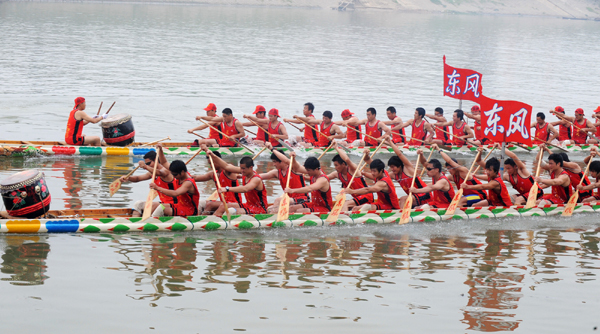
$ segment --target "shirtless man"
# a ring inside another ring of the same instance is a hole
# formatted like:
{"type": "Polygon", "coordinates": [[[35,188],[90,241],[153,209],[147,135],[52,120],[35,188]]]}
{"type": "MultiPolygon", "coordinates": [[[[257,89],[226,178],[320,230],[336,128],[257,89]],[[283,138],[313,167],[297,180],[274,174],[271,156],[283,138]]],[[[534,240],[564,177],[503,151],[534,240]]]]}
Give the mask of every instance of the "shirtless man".
{"type": "Polygon", "coordinates": [[[88,124],[91,123],[95,124],[107,118],[107,113],[100,116],[90,116],[85,113],[86,105],[85,99],[82,97],[77,97],[75,100],[75,105],[69,116],[65,136],[65,140],[68,145],[86,146],[105,146],[106,144],[97,136],[86,136],[82,134],[83,127],[88,124]]]}
{"type": "Polygon", "coordinates": [[[257,123],[262,126],[266,126],[268,134],[269,141],[273,147],[284,147],[278,140],[283,141],[289,139],[288,134],[284,124],[277,118],[281,117],[279,115],[278,109],[273,108],[269,110],[268,119],[262,119],[254,116],[248,115],[242,116],[247,119],[251,120],[257,123]]]}
{"type": "Polygon", "coordinates": [[[235,147],[239,146],[237,141],[241,138],[245,138],[245,131],[243,126],[241,122],[234,117],[231,108],[226,108],[222,110],[223,117],[213,116],[197,116],[201,119],[206,121],[210,123],[218,123],[220,128],[219,130],[231,138],[227,138],[226,136],[221,135],[218,145],[211,145],[214,147],[235,147]]]}
{"type": "MultiPolygon", "coordinates": [[[[209,128],[209,137],[206,139],[196,139],[194,142],[195,146],[199,146],[203,145],[212,146],[219,144],[223,136],[219,132],[205,124],[199,126],[188,130],[188,133],[190,133],[208,128],[209,128]]],[[[217,109],[215,103],[209,103],[205,110],[208,117],[219,117],[216,113],[217,109]]],[[[221,130],[220,126],[220,122],[215,121],[207,123],[219,130],[221,130]]],[[[201,120],[203,116],[197,116],[195,120],[201,120]]]]}

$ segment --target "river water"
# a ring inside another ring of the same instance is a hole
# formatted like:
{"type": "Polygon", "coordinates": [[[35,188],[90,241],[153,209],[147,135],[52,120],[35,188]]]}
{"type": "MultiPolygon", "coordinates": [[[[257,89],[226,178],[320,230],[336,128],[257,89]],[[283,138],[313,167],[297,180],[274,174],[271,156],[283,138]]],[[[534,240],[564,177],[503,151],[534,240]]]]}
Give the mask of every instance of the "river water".
{"type": "MultiPolygon", "coordinates": [[[[3,329],[22,332],[181,332],[185,333],[246,331],[256,333],[323,331],[354,333],[369,331],[450,333],[483,331],[548,332],[594,332],[598,323],[598,218],[593,214],[568,219],[546,218],[444,222],[398,226],[366,226],[241,232],[0,236],[0,290],[4,298],[0,308],[3,329]]],[[[439,105],[449,112],[458,107],[458,101],[442,97],[442,55],[447,55],[449,65],[481,71],[485,96],[527,102],[539,113],[560,104],[570,113],[580,106],[589,115],[597,106],[599,23],[549,18],[422,14],[376,11],[340,12],[302,9],[173,5],[0,2],[0,139],[63,140],[67,115],[76,96],[85,96],[92,114],[103,100],[105,110],[115,100],[114,113],[133,114],[138,142],[170,136],[179,142],[195,139],[184,131],[195,125],[193,119],[210,102],[233,109],[236,117],[251,112],[256,104],[278,108],[286,118],[300,113],[304,102],[315,102],[317,115],[329,108],[336,117],[346,107],[364,118],[366,108],[375,107],[382,114],[387,106],[394,105],[406,120],[419,105],[431,111],[439,105]]],[[[0,160],[0,179],[23,169],[37,168],[45,172],[55,208],[127,207],[147,195],[147,184],[125,184],[113,198],[108,196],[107,185],[134,165],[140,157],[31,157],[0,160]]],[[[200,157],[189,166],[193,173],[205,173],[209,167],[200,157]]],[[[274,168],[266,156],[258,159],[257,169],[263,172],[274,168]]],[[[268,181],[270,199],[282,193],[277,183],[268,181]]],[[[99,136],[99,128],[88,124],[83,133],[99,136]]],[[[205,194],[214,190],[213,184],[199,184],[205,194]]],[[[459,155],[466,165],[473,158],[459,155]]],[[[324,169],[332,170],[327,156],[324,169]]],[[[532,156],[522,155],[529,165],[532,156]]]]}

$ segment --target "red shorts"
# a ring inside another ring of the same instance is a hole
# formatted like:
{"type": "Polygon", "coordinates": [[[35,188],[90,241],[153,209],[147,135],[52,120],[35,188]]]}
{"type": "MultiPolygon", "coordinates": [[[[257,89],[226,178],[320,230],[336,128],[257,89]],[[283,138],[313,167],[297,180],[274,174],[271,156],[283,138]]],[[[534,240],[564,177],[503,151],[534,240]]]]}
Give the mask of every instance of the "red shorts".
{"type": "Polygon", "coordinates": [[[399,208],[394,208],[392,204],[377,200],[373,205],[377,206],[377,210],[392,210],[397,209],[399,208]]]}
{"type": "Polygon", "coordinates": [[[190,207],[176,204],[174,205],[170,204],[173,209],[173,216],[179,216],[184,217],[193,216],[198,214],[197,208],[195,207],[190,207]]]}
{"type": "Polygon", "coordinates": [[[317,203],[312,202],[302,203],[303,208],[307,208],[310,209],[311,212],[319,212],[326,213],[330,212],[331,209],[323,206],[318,205],[317,203]]]}
{"type": "Polygon", "coordinates": [[[398,138],[394,138],[393,140],[393,143],[397,144],[398,143],[405,143],[405,139],[402,137],[398,138]]]}
{"type": "Polygon", "coordinates": [[[259,205],[255,205],[247,203],[243,204],[241,204],[240,207],[245,210],[247,214],[264,214],[266,213],[266,209],[259,205]]]}
{"type": "Polygon", "coordinates": [[[414,198],[413,203],[413,207],[424,205],[429,203],[431,199],[430,195],[427,193],[423,194],[413,194],[414,198]]]}
{"type": "Polygon", "coordinates": [[[309,199],[304,193],[303,195],[305,196],[291,197],[290,198],[290,204],[295,204],[293,205],[301,204],[305,203],[309,201],[309,199]]]}
{"type": "Polygon", "coordinates": [[[83,137],[77,137],[75,142],[72,141],[72,138],[68,138],[68,140],[66,140],[66,143],[69,145],[84,146],[85,136],[81,136],[83,137]]]}
{"type": "Polygon", "coordinates": [[[543,196],[542,199],[546,200],[554,204],[564,204],[565,202],[564,200],[557,196],[553,194],[547,194],[543,196]]]}
{"type": "Polygon", "coordinates": [[[353,200],[356,206],[357,206],[369,203],[372,199],[367,195],[359,195],[361,196],[354,197],[353,200]]]}
{"type": "Polygon", "coordinates": [[[580,203],[585,199],[591,197],[593,197],[592,193],[593,192],[588,190],[583,192],[579,192],[578,203],[580,203]]]}
{"type": "Polygon", "coordinates": [[[450,203],[445,203],[437,201],[433,201],[433,200],[426,203],[431,207],[441,209],[445,209],[449,207],[450,203]]]}

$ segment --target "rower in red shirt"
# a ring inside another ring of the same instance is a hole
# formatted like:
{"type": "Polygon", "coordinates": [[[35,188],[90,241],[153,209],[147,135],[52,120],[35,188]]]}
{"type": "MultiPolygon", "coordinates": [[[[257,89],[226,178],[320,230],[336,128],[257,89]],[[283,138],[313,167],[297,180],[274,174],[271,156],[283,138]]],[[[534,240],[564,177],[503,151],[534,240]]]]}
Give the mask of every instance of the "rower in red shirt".
{"type": "Polygon", "coordinates": [[[559,121],[550,123],[553,126],[559,126],[559,134],[558,139],[561,144],[568,145],[572,143],[572,126],[567,122],[560,117],[565,116],[564,107],[558,106],[554,109],[549,112],[556,115],[559,119],[559,121]]]}
{"type": "Polygon", "coordinates": [[[332,140],[336,139],[340,139],[344,138],[344,134],[336,124],[332,121],[333,115],[331,111],[324,111],[323,116],[321,121],[313,117],[300,117],[294,114],[294,118],[302,121],[313,126],[314,127],[319,130],[318,135],[318,140],[316,143],[311,145],[315,147],[326,148],[330,145],[332,140]]]}
{"type": "Polygon", "coordinates": [[[490,140],[484,136],[483,127],[481,123],[481,111],[479,105],[475,105],[471,107],[471,112],[464,112],[464,116],[474,120],[474,125],[472,129],[475,135],[475,140],[472,141],[473,145],[484,145],[490,140]]]}
{"type": "Polygon", "coordinates": [[[454,190],[447,177],[442,172],[442,166],[439,160],[436,159],[426,160],[421,149],[419,149],[419,161],[427,168],[427,175],[431,178],[432,183],[422,188],[413,187],[408,190],[414,194],[424,194],[431,193],[431,200],[427,203],[416,208],[418,209],[439,208],[447,208],[450,204],[455,194],[454,190]]]}
{"type": "Polygon", "coordinates": [[[282,141],[287,140],[289,137],[286,129],[283,123],[279,119],[279,114],[278,109],[273,108],[268,111],[268,119],[261,119],[257,117],[249,115],[244,115],[243,117],[251,120],[261,125],[262,126],[266,126],[269,137],[269,141],[273,147],[284,147],[278,140],[278,139],[282,141]]]}
{"type": "Polygon", "coordinates": [[[231,108],[226,108],[222,110],[223,117],[213,116],[198,116],[202,119],[210,123],[219,123],[219,130],[231,138],[228,138],[222,135],[217,146],[220,147],[237,147],[238,143],[233,140],[238,140],[244,137],[245,133],[244,128],[241,122],[234,117],[231,108]]]}
{"type": "MultiPolygon", "coordinates": [[[[312,147],[317,144],[318,138],[318,132],[305,125],[298,120],[294,119],[289,119],[285,118],[283,122],[298,124],[300,124],[304,126],[303,132],[304,136],[294,136],[293,140],[299,144],[304,147],[312,147]]],[[[314,113],[314,104],[310,102],[304,103],[303,112],[304,117],[310,118],[314,118],[313,111],[314,113]]]]}
{"type": "MultiPolygon", "coordinates": [[[[433,144],[433,149],[437,149],[444,160],[446,169],[450,173],[458,191],[464,183],[471,185],[479,185],[482,183],[476,175],[469,175],[469,179],[465,181],[469,170],[465,165],[459,164],[457,160],[451,157],[446,153],[438,149],[437,145],[433,144]]],[[[458,207],[469,207],[487,198],[487,194],[484,190],[472,189],[463,189],[463,195],[458,204],[458,207]]]]}
{"type": "Polygon", "coordinates": [[[85,98],[81,97],[77,97],[75,100],[75,105],[69,116],[65,136],[65,140],[68,145],[87,146],[103,146],[106,144],[97,136],[86,136],[82,134],[83,127],[87,124],[91,123],[95,124],[107,118],[107,113],[100,116],[90,116],[85,113],[86,105],[85,98]]]}
{"type": "Polygon", "coordinates": [[[577,108],[575,111],[575,117],[565,115],[560,113],[555,113],[556,116],[564,122],[566,120],[573,123],[572,132],[572,140],[575,144],[580,145],[589,144],[593,144],[598,142],[598,140],[593,138],[596,133],[596,128],[592,122],[584,117],[584,112],[582,108],[577,108]],[[588,141],[588,134],[591,137],[588,141]]]}
{"type": "MultiPolygon", "coordinates": [[[[580,184],[582,177],[585,177],[582,183],[585,187],[591,183],[588,177],[583,175],[584,172],[579,164],[571,161],[566,153],[560,152],[562,153],[557,153],[562,157],[563,161],[563,169],[569,177],[571,184],[571,186],[574,190],[580,184]]],[[[585,199],[592,196],[592,191],[580,191],[578,199],[578,203],[585,199]]],[[[540,167],[544,170],[549,170],[549,165],[542,163],[540,167]]],[[[547,148],[545,144],[540,146],[549,153],[553,152],[547,148]]]]}
{"type": "Polygon", "coordinates": [[[410,126],[412,127],[411,136],[411,140],[407,143],[412,146],[421,146],[425,144],[422,142],[430,143],[432,142],[435,131],[430,123],[426,122],[424,118],[425,118],[426,112],[424,108],[419,107],[415,110],[414,114],[414,118],[407,121],[407,122],[392,128],[392,131],[395,131],[410,126]]]}
{"type": "MultiPolygon", "coordinates": [[[[194,142],[194,146],[198,146],[205,145],[214,147],[218,146],[223,136],[219,132],[214,129],[209,127],[205,123],[199,126],[188,130],[188,133],[190,133],[208,128],[209,128],[209,137],[206,139],[196,139],[194,142]]],[[[217,109],[215,103],[209,103],[205,110],[208,117],[218,117],[217,112],[216,114],[217,109]]],[[[213,121],[209,122],[206,122],[217,129],[221,130],[221,122],[217,121],[213,121]]],[[[197,116],[195,120],[199,120],[206,116],[197,116]]]]}
{"type": "MultiPolygon", "coordinates": [[[[386,113],[389,120],[383,123],[392,128],[403,124],[402,120],[397,114],[395,107],[391,106],[387,108],[386,113]]],[[[400,144],[404,144],[407,142],[404,128],[397,130],[391,130],[392,135],[392,139],[393,143],[400,144]]]]}
{"type": "MultiPolygon", "coordinates": [[[[511,195],[512,202],[516,205],[525,205],[529,197],[529,193],[534,183],[534,178],[525,165],[516,155],[507,148],[505,151],[508,157],[504,162],[504,166],[505,172],[502,179],[509,182],[518,193],[511,195]]],[[[538,188],[538,192],[536,198],[541,198],[544,194],[542,189],[538,188]]]]}
{"type": "MultiPolygon", "coordinates": [[[[464,113],[461,109],[454,110],[452,121],[447,122],[443,123],[443,122],[436,124],[436,128],[437,127],[451,126],[453,135],[453,145],[461,147],[465,144],[467,139],[475,137],[473,131],[469,126],[464,120],[464,113]]],[[[471,143],[470,139],[468,143],[471,143]]]]}
{"type": "Polygon", "coordinates": [[[155,190],[160,194],[172,197],[176,197],[173,204],[168,204],[164,203],[158,206],[152,215],[155,217],[159,217],[163,215],[168,216],[183,216],[181,217],[195,216],[199,214],[198,207],[200,194],[197,187],[196,183],[187,170],[186,164],[180,160],[176,160],[170,163],[169,170],[175,179],[176,187],[174,190],[163,188],[154,182],[150,183],[150,188],[155,190]]]}
{"type": "MultiPolygon", "coordinates": [[[[335,171],[327,175],[330,180],[336,178],[340,179],[342,185],[342,189],[346,189],[348,186],[351,179],[358,167],[348,156],[344,151],[335,144],[334,147],[338,153],[337,155],[332,158],[335,170],[335,171]]],[[[342,210],[343,213],[357,206],[360,206],[367,203],[373,203],[374,199],[373,194],[358,195],[352,195],[352,201],[346,201],[342,210]]],[[[360,189],[368,186],[364,177],[358,172],[352,182],[351,189],[360,189]]]]}
{"type": "Polygon", "coordinates": [[[431,142],[440,145],[452,145],[452,138],[447,132],[450,132],[450,128],[447,126],[437,126],[442,123],[447,123],[446,119],[443,115],[444,111],[441,107],[437,107],[434,111],[434,115],[426,114],[426,116],[436,121],[436,123],[432,124],[435,130],[435,137],[431,142]],[[442,130],[447,131],[445,132],[441,131],[442,130]]]}
{"type": "Polygon", "coordinates": [[[354,125],[365,125],[365,133],[371,137],[365,136],[363,141],[359,142],[359,146],[376,146],[380,143],[372,138],[380,138],[383,136],[391,136],[391,130],[381,121],[377,120],[376,116],[377,114],[376,109],[371,107],[366,110],[367,118],[359,121],[354,125]]]}
{"type": "Polygon", "coordinates": [[[298,193],[304,194],[311,193],[311,201],[303,204],[290,205],[289,211],[298,213],[315,212],[326,213],[330,212],[333,206],[330,181],[326,174],[323,173],[320,167],[320,163],[318,159],[314,157],[310,157],[306,159],[303,167],[298,163],[295,152],[291,152],[290,155],[294,157],[292,169],[295,172],[301,174],[308,174],[310,178],[310,185],[300,188],[293,189],[289,187],[285,189],[285,192],[291,195],[298,193]]]}
{"type": "Polygon", "coordinates": [[[559,136],[558,131],[549,123],[545,121],[545,113],[539,112],[536,116],[536,122],[531,125],[531,128],[535,128],[535,135],[533,139],[533,143],[538,145],[542,143],[551,142],[559,136]]]}
{"type": "Polygon", "coordinates": [[[555,204],[562,204],[567,203],[573,191],[568,173],[563,168],[563,159],[560,154],[554,153],[548,157],[547,169],[550,173],[550,179],[545,179],[538,177],[535,179],[542,189],[552,186],[552,194],[545,194],[542,198],[537,200],[536,205],[541,206],[555,204]]]}
{"type": "Polygon", "coordinates": [[[347,129],[346,134],[346,140],[341,142],[343,146],[354,145],[358,145],[359,141],[363,140],[361,125],[352,125],[357,124],[360,120],[348,109],[346,109],[341,112],[342,121],[335,121],[334,124],[341,126],[346,126],[347,129]]]}
{"type": "MultiPolygon", "coordinates": [[[[589,175],[597,180],[596,181],[586,186],[582,185],[577,185],[577,190],[581,192],[584,191],[592,191],[592,196],[589,197],[583,200],[582,203],[591,203],[598,204],[597,200],[600,201],[600,161],[594,161],[590,163],[589,171],[589,175]],[[594,188],[596,190],[594,193],[594,188]]],[[[584,164],[589,163],[589,159],[592,159],[599,154],[596,147],[592,147],[590,150],[590,155],[583,160],[584,164]]]]}
{"type": "MultiPolygon", "coordinates": [[[[256,133],[256,137],[251,139],[255,144],[259,145],[263,145],[270,140],[269,139],[268,130],[266,126],[259,126],[256,133]]],[[[266,111],[263,105],[257,105],[254,112],[252,114],[259,119],[266,119],[266,111]]],[[[243,127],[252,127],[257,125],[252,122],[241,123],[243,127]]]]}
{"type": "Polygon", "coordinates": [[[474,204],[473,207],[495,206],[504,207],[508,207],[512,205],[512,201],[507,188],[502,178],[499,174],[500,165],[500,161],[494,157],[485,162],[485,172],[488,177],[488,183],[484,184],[470,185],[472,184],[462,184],[464,191],[469,190],[488,190],[487,198],[474,204]]]}

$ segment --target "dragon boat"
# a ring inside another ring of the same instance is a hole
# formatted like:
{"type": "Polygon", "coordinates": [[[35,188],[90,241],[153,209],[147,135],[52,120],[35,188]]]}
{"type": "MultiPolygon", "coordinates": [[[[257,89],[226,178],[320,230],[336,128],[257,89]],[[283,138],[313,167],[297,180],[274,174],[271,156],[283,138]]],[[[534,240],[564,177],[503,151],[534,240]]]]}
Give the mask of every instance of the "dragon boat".
{"type": "MultiPolygon", "coordinates": [[[[86,210],[60,210],[48,211],[46,218],[32,219],[0,219],[0,233],[101,233],[150,232],[178,232],[224,230],[242,230],[282,228],[322,227],[340,225],[379,224],[398,224],[401,217],[401,210],[370,211],[357,213],[349,212],[340,214],[336,222],[327,223],[328,213],[291,214],[286,221],[277,221],[277,214],[241,215],[232,215],[230,220],[216,216],[164,217],[151,217],[142,222],[142,218],[131,217],[132,209],[88,209],[86,210]]],[[[451,220],[462,220],[558,216],[564,211],[565,205],[549,205],[527,209],[523,206],[468,208],[457,209],[453,215],[446,215],[444,209],[412,210],[409,223],[421,223],[451,220]]],[[[572,214],[592,213],[600,211],[600,205],[577,204],[572,214]]]]}
{"type": "MultiPolygon", "coordinates": [[[[143,146],[149,143],[134,143],[126,147],[108,146],[95,147],[91,146],[83,146],[63,145],[57,141],[0,141],[0,156],[15,157],[44,155],[118,156],[142,156],[155,148],[143,146]]],[[[180,142],[167,142],[162,144],[164,153],[168,155],[194,155],[200,148],[191,146],[192,143],[180,142]]],[[[254,155],[262,149],[258,146],[252,150],[242,147],[220,147],[210,149],[220,152],[222,156],[237,156],[254,155]]],[[[527,147],[508,143],[507,148],[516,153],[527,153],[532,152],[537,153],[537,146],[527,147]]],[[[591,147],[599,147],[596,145],[570,145],[562,148],[570,153],[588,152],[591,147]]],[[[462,153],[475,152],[478,147],[473,145],[451,146],[451,152],[462,153]]],[[[323,153],[324,148],[296,148],[306,153],[319,155],[323,153]]],[[[429,148],[429,146],[405,146],[400,146],[403,151],[414,152],[420,148],[429,148]]],[[[383,146],[379,153],[394,154],[392,148],[383,146]]],[[[350,151],[356,151],[359,155],[366,147],[355,147],[349,146],[350,151]]],[[[335,149],[329,149],[325,154],[336,154],[335,149]]],[[[491,149],[493,145],[483,145],[484,148],[491,149]]],[[[559,151],[555,146],[552,151],[559,151]]],[[[375,147],[369,147],[373,152],[375,147]]],[[[288,152],[287,148],[281,149],[288,152]]]]}

